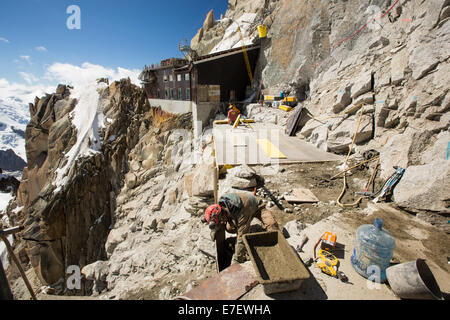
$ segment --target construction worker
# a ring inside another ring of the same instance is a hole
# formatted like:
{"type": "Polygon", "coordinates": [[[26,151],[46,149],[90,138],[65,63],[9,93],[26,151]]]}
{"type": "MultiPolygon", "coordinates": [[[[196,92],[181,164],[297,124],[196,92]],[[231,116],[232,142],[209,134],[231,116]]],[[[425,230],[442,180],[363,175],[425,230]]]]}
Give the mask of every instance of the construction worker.
{"type": "Polygon", "coordinates": [[[255,217],[262,222],[266,231],[273,231],[278,230],[278,224],[269,210],[261,210],[265,205],[259,206],[259,202],[254,195],[246,193],[230,193],[224,195],[219,199],[219,203],[208,207],[205,211],[204,217],[202,219],[202,223],[208,223],[211,230],[211,238],[214,242],[216,232],[223,228],[230,233],[237,234],[237,239],[234,252],[232,259],[232,263],[242,263],[246,261],[246,251],[243,243],[242,236],[249,232],[251,222],[255,217]]]}
{"type": "Polygon", "coordinates": [[[228,116],[228,124],[233,125],[235,122],[237,118],[241,113],[239,109],[234,105],[230,103],[229,107],[228,116]]]}

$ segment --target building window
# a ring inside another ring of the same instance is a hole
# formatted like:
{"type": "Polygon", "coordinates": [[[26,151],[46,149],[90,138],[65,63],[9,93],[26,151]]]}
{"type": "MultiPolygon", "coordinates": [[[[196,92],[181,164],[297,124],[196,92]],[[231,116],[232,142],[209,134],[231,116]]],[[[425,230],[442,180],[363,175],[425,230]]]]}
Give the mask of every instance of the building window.
{"type": "Polygon", "coordinates": [[[168,75],[164,74],[163,81],[166,82],[167,82],[167,76],[168,75]]]}
{"type": "Polygon", "coordinates": [[[190,98],[190,90],[188,87],[186,90],[186,100],[188,100],[189,102],[190,98]]]}
{"type": "Polygon", "coordinates": [[[173,76],[171,73],[169,76],[169,81],[173,81],[173,76]]]}
{"type": "Polygon", "coordinates": [[[182,81],[182,75],[181,74],[177,74],[177,80],[178,82],[182,81]]]}
{"type": "Polygon", "coordinates": [[[174,89],[170,89],[170,99],[174,99],[174,89]]]}
{"type": "Polygon", "coordinates": [[[185,81],[189,81],[190,80],[190,76],[189,73],[186,73],[185,76],[185,81]]]}
{"type": "Polygon", "coordinates": [[[160,98],[160,91],[161,90],[157,89],[157,98],[160,98]]]}
{"type": "Polygon", "coordinates": [[[182,100],[182,89],[180,88],[178,88],[177,92],[177,96],[178,100],[182,100]]]}
{"type": "Polygon", "coordinates": [[[165,91],[165,99],[168,99],[169,98],[168,94],[168,90],[166,88],[165,91]]]}

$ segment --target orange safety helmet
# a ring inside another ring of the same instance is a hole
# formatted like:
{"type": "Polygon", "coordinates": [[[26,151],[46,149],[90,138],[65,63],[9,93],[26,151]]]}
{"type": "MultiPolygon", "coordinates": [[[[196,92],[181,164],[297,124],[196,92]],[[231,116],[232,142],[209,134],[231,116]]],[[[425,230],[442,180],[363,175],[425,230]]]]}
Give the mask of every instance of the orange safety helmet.
{"type": "Polygon", "coordinates": [[[222,209],[220,205],[217,204],[209,206],[205,211],[203,219],[202,217],[202,222],[207,223],[205,222],[209,223],[209,227],[212,228],[219,224],[220,220],[220,215],[222,211],[222,209]]]}

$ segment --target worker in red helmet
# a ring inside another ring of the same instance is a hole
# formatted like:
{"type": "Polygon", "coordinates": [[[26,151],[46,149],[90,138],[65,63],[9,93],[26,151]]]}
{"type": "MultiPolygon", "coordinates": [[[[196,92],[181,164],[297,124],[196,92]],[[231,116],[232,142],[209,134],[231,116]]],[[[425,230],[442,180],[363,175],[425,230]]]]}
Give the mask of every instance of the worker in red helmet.
{"type": "Polygon", "coordinates": [[[227,114],[228,120],[228,124],[233,125],[236,121],[236,120],[241,113],[239,109],[234,105],[230,103],[229,107],[228,116],[227,114]]]}
{"type": "Polygon", "coordinates": [[[245,247],[243,243],[242,236],[249,231],[251,223],[254,217],[263,222],[264,227],[268,231],[273,231],[278,230],[278,225],[270,211],[266,210],[260,211],[265,206],[259,206],[259,202],[254,195],[246,193],[231,193],[223,195],[219,200],[219,203],[208,207],[201,222],[208,223],[211,230],[211,240],[214,241],[216,233],[222,228],[226,228],[227,233],[237,234],[237,239],[234,252],[232,259],[232,263],[242,263],[247,260],[245,247]]]}

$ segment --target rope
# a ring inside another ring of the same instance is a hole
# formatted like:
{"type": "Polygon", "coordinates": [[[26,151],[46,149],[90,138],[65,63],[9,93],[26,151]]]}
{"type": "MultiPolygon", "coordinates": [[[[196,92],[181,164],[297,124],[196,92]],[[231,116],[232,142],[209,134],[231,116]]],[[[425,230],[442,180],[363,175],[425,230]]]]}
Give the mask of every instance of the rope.
{"type": "MultiPolygon", "coordinates": [[[[345,193],[345,192],[347,188],[347,184],[346,175],[347,177],[346,170],[344,173],[343,188],[338,198],[337,197],[337,202],[339,206],[344,208],[347,207],[353,207],[357,206],[364,197],[361,197],[356,201],[354,203],[346,204],[341,203],[340,201],[345,193]]],[[[350,148],[344,163],[344,169],[347,165],[347,163],[352,151],[356,138],[362,119],[364,109],[364,105],[362,105],[362,106],[359,119],[357,125],[352,141],[350,148]]]]}
{"type": "Polygon", "coordinates": [[[332,180],[342,174],[360,166],[367,163],[380,158],[379,156],[376,156],[368,160],[363,161],[352,167],[344,170],[330,178],[330,180],[332,180]]]}
{"type": "Polygon", "coordinates": [[[315,120],[319,122],[324,123],[324,121],[326,121],[330,119],[336,118],[344,116],[349,113],[357,109],[363,105],[363,102],[361,102],[347,110],[337,115],[327,117],[327,118],[322,119],[318,119],[315,117],[310,112],[311,118],[311,119],[315,120]]]}
{"type": "Polygon", "coordinates": [[[333,50],[334,49],[342,43],[350,39],[358,34],[370,23],[382,18],[390,12],[396,5],[399,1],[400,0],[397,0],[383,15],[378,18],[374,18],[370,21],[363,25],[363,26],[350,36],[340,41],[333,46],[333,50]]]}

